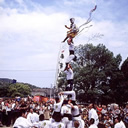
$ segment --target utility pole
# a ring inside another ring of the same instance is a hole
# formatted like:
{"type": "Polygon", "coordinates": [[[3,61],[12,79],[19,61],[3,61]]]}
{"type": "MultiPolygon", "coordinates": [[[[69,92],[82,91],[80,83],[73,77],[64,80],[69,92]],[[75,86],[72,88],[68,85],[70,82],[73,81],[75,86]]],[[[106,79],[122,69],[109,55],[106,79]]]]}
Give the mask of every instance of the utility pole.
{"type": "Polygon", "coordinates": [[[52,89],[52,85],[51,83],[50,92],[50,100],[51,98],[52,89]]]}

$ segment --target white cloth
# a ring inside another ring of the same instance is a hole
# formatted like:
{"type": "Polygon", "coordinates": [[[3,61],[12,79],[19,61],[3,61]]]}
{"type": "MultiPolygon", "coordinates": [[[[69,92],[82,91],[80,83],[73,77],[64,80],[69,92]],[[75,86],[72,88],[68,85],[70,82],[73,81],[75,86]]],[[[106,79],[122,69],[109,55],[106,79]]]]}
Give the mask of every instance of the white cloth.
{"type": "Polygon", "coordinates": [[[75,116],[80,114],[79,109],[80,108],[76,105],[74,105],[72,111],[72,115],[75,116]]]}
{"type": "Polygon", "coordinates": [[[54,106],[54,112],[60,112],[61,110],[62,104],[64,100],[64,98],[61,94],[60,100],[61,99],[59,103],[55,103],[54,106]]]}
{"type": "MultiPolygon", "coordinates": [[[[71,115],[71,106],[69,105],[64,105],[63,107],[62,105],[61,112],[62,117],[64,114],[68,114],[71,115]]],[[[64,123],[65,127],[68,128],[72,128],[72,121],[71,119],[70,121],[68,117],[63,117],[62,119],[62,123],[64,123]]]]}
{"type": "Polygon", "coordinates": [[[75,101],[76,99],[76,95],[75,91],[71,90],[73,91],[65,91],[64,90],[63,95],[71,95],[71,96],[70,100],[75,101]]]}
{"type": "Polygon", "coordinates": [[[53,124],[52,122],[51,128],[65,128],[65,125],[61,122],[54,122],[53,124]]]}
{"type": "Polygon", "coordinates": [[[31,128],[32,127],[32,123],[30,123],[27,119],[23,117],[18,117],[20,118],[17,118],[13,126],[13,127],[22,128],[31,128]]]}
{"type": "Polygon", "coordinates": [[[37,113],[33,112],[34,113],[29,113],[27,116],[27,118],[30,123],[34,123],[39,121],[39,115],[37,113]]]}
{"type": "Polygon", "coordinates": [[[79,107],[76,105],[74,105],[72,111],[73,120],[76,121],[76,119],[79,123],[79,127],[77,128],[84,128],[85,124],[80,115],[78,114],[80,114],[79,111],[79,107]],[[79,115],[79,116],[78,117],[78,115],[79,115]],[[75,117],[74,118],[74,116],[75,116],[75,117]]]}
{"type": "Polygon", "coordinates": [[[89,110],[89,121],[92,117],[95,121],[95,123],[97,126],[99,122],[98,115],[95,109],[91,108],[93,109],[89,110]]]}
{"type": "Polygon", "coordinates": [[[126,128],[126,127],[123,121],[121,119],[120,124],[121,124],[121,128],[126,128]]]}
{"type": "Polygon", "coordinates": [[[74,51],[74,44],[72,42],[69,46],[69,51],[74,51]]]}
{"type": "Polygon", "coordinates": [[[14,102],[12,105],[12,109],[14,110],[15,104],[14,102]]]}
{"type": "Polygon", "coordinates": [[[77,24],[72,23],[74,24],[71,24],[70,28],[72,29],[71,32],[77,32],[78,30],[77,26],[75,25],[77,24]]]}
{"type": "Polygon", "coordinates": [[[69,105],[64,105],[63,107],[62,105],[61,111],[61,115],[67,114],[71,114],[71,106],[69,105]]]}
{"type": "Polygon", "coordinates": [[[51,128],[51,126],[52,126],[50,121],[48,120],[42,120],[44,121],[39,121],[38,125],[39,123],[38,128],[51,128]]]}
{"type": "Polygon", "coordinates": [[[62,122],[66,128],[72,128],[72,121],[69,120],[68,117],[63,117],[62,120],[62,122]]]}
{"type": "Polygon", "coordinates": [[[93,124],[88,127],[90,128],[98,128],[97,125],[93,124]]]}
{"type": "Polygon", "coordinates": [[[120,123],[116,123],[114,126],[114,128],[121,128],[121,124],[120,123]]]}
{"type": "Polygon", "coordinates": [[[75,56],[76,55],[72,54],[71,55],[70,54],[66,60],[66,63],[70,63],[74,58],[75,56]]]}
{"type": "Polygon", "coordinates": [[[68,80],[72,80],[74,76],[73,70],[70,68],[64,71],[66,74],[66,79],[68,80]]]}

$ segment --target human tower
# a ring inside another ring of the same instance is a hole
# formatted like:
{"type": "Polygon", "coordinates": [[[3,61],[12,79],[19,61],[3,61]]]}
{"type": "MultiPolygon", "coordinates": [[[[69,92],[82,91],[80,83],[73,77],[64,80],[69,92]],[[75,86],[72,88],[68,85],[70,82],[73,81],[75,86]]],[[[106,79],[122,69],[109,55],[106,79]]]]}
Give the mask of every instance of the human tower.
{"type": "Polygon", "coordinates": [[[54,105],[54,110],[52,118],[52,122],[56,122],[55,124],[59,126],[61,127],[59,128],[71,128],[76,127],[76,125],[80,128],[84,128],[84,122],[81,118],[78,105],[76,103],[76,94],[74,90],[73,89],[73,77],[74,75],[73,70],[71,64],[72,61],[76,61],[77,57],[75,55],[74,49],[74,45],[73,38],[78,34],[78,30],[79,31],[74,22],[76,20],[73,18],[70,19],[71,24],[70,27],[69,27],[65,25],[66,28],[69,29],[69,30],[66,37],[62,42],[63,43],[65,43],[66,39],[69,47],[69,54],[66,60],[65,65],[64,71],[66,74],[66,79],[68,84],[66,85],[65,90],[65,91],[59,93],[57,98],[56,99],[55,98],[56,102],[54,105]]]}

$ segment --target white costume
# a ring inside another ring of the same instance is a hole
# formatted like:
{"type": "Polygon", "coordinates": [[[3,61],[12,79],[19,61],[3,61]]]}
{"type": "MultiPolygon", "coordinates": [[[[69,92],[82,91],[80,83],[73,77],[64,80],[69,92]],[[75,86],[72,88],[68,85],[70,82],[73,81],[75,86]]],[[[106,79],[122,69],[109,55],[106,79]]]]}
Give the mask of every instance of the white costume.
{"type": "Polygon", "coordinates": [[[30,123],[34,123],[39,121],[39,115],[37,113],[33,112],[34,113],[29,113],[27,116],[27,118],[30,123]]]}
{"type": "Polygon", "coordinates": [[[97,126],[99,122],[98,115],[95,109],[91,108],[93,109],[89,110],[89,120],[92,118],[96,121],[94,122],[97,126]]]}
{"type": "Polygon", "coordinates": [[[61,112],[62,117],[63,115],[62,122],[63,124],[64,122],[65,127],[68,128],[72,128],[72,119],[71,110],[71,106],[69,105],[64,105],[63,107],[62,105],[61,112]]]}
{"type": "Polygon", "coordinates": [[[20,118],[17,118],[13,126],[13,127],[22,128],[31,128],[33,126],[32,123],[30,123],[27,119],[23,117],[18,117],[20,118]]]}
{"type": "Polygon", "coordinates": [[[69,51],[70,53],[67,59],[66,58],[66,63],[70,63],[75,57],[74,52],[74,44],[72,42],[69,46],[69,51]]]}
{"type": "Polygon", "coordinates": [[[48,120],[42,120],[44,121],[39,121],[38,126],[38,128],[51,128],[51,122],[48,120]]]}
{"type": "Polygon", "coordinates": [[[65,125],[61,122],[54,122],[53,124],[52,122],[51,128],[65,128],[65,125]]]}
{"type": "Polygon", "coordinates": [[[73,91],[65,91],[64,90],[63,95],[71,95],[71,96],[70,100],[75,101],[76,101],[76,95],[75,91],[71,90],[73,91]]]}
{"type": "Polygon", "coordinates": [[[115,124],[114,127],[115,128],[121,128],[121,126],[120,122],[119,122],[115,124]]]}
{"type": "Polygon", "coordinates": [[[66,74],[66,79],[69,80],[73,79],[74,76],[73,71],[70,67],[69,69],[64,71],[66,74]]]}
{"type": "Polygon", "coordinates": [[[61,94],[60,101],[59,103],[55,103],[54,106],[54,111],[56,112],[60,112],[61,111],[61,107],[64,100],[63,94],[62,96],[61,94]]]}
{"type": "Polygon", "coordinates": [[[77,105],[74,105],[72,111],[73,121],[77,121],[76,120],[78,121],[80,125],[79,124],[79,128],[84,128],[85,124],[83,120],[81,118],[79,111],[79,109],[77,105]]]}
{"type": "Polygon", "coordinates": [[[126,128],[126,127],[123,121],[121,119],[120,124],[121,128],[126,128]]]}
{"type": "Polygon", "coordinates": [[[63,101],[64,101],[64,99],[63,95],[61,95],[60,100],[60,102],[56,103],[54,103],[54,108],[53,106],[54,110],[53,115],[51,121],[51,122],[55,122],[53,121],[57,118],[61,118],[61,114],[60,114],[63,101]]]}
{"type": "Polygon", "coordinates": [[[92,124],[88,127],[91,128],[98,128],[96,124],[92,124]]]}

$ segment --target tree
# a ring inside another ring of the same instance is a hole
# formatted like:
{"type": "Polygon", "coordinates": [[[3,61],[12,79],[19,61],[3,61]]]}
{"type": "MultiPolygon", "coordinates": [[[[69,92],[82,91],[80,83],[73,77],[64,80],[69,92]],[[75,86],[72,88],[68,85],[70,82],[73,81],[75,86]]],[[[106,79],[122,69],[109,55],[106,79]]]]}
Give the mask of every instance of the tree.
{"type": "Polygon", "coordinates": [[[119,90],[122,90],[122,94],[121,92],[122,96],[122,100],[123,98],[124,102],[127,102],[128,100],[128,56],[127,59],[122,63],[121,67],[121,71],[123,75],[121,78],[122,78],[121,85],[121,89],[119,90]]]}
{"type": "Polygon", "coordinates": [[[22,83],[17,83],[15,84],[11,84],[8,88],[8,96],[14,97],[17,96],[21,96],[21,97],[25,96],[30,95],[31,91],[30,87],[28,85],[20,84],[22,83]]]}

